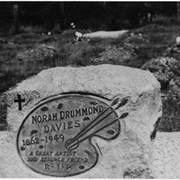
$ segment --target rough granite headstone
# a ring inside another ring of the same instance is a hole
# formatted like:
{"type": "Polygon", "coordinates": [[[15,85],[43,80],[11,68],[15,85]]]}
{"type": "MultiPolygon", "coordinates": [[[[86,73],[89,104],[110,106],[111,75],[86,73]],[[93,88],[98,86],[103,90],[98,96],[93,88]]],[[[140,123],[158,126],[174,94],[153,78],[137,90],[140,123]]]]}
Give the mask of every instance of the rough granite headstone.
{"type": "Polygon", "coordinates": [[[30,78],[22,82],[6,93],[8,111],[7,115],[8,131],[0,132],[0,177],[48,177],[55,176],[62,177],[105,178],[130,178],[151,177],[152,173],[152,142],[150,136],[154,129],[154,125],[158,118],[162,113],[161,108],[160,85],[152,73],[138,69],[120,66],[110,65],[101,65],[97,66],[92,66],[75,68],[71,67],[58,67],[42,71],[36,76],[30,78]]]}
{"type": "Polygon", "coordinates": [[[154,140],[153,157],[153,176],[154,178],[163,179],[179,179],[180,177],[180,137],[180,132],[175,132],[171,133],[157,133],[156,139],[154,140]]]}

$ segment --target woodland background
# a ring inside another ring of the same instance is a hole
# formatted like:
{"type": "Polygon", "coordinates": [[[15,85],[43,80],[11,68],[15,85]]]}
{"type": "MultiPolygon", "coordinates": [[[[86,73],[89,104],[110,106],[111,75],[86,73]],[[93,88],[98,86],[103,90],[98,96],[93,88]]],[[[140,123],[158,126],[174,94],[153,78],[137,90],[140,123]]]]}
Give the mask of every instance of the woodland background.
{"type": "Polygon", "coordinates": [[[8,123],[6,120],[7,110],[7,106],[4,99],[4,92],[13,87],[23,80],[35,75],[45,69],[60,66],[76,66],[74,67],[103,64],[111,64],[127,66],[151,71],[155,76],[161,85],[161,95],[163,103],[163,115],[156,125],[155,131],[160,131],[169,132],[180,131],[180,43],[178,39],[180,36],[180,2],[89,2],[28,2],[22,2],[0,2],[0,130],[8,130],[8,123]],[[113,31],[127,29],[128,32],[117,38],[96,38],[86,39],[82,37],[77,41],[76,32],[83,33],[92,33],[98,31],[113,31]],[[74,23],[74,27],[70,24],[74,23]]]}

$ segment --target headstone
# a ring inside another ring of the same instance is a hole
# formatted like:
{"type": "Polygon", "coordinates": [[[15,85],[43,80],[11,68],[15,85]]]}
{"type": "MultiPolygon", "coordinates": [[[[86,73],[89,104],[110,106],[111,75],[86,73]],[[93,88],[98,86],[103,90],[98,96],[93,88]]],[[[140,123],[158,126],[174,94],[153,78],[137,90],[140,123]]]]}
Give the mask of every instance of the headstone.
{"type": "Polygon", "coordinates": [[[83,34],[83,37],[86,38],[91,38],[89,39],[94,38],[103,38],[101,39],[110,38],[118,38],[124,34],[128,32],[128,30],[121,30],[119,31],[99,31],[91,33],[87,33],[83,34]]]}
{"type": "Polygon", "coordinates": [[[151,177],[152,172],[152,142],[150,136],[154,129],[153,125],[162,114],[161,109],[160,86],[157,80],[150,72],[137,69],[120,66],[110,65],[100,65],[98,66],[92,66],[76,68],[70,67],[58,67],[42,71],[37,75],[22,82],[13,89],[9,90],[6,94],[8,109],[7,117],[8,127],[8,131],[0,132],[0,177],[58,177],[109,178],[151,177]]]}

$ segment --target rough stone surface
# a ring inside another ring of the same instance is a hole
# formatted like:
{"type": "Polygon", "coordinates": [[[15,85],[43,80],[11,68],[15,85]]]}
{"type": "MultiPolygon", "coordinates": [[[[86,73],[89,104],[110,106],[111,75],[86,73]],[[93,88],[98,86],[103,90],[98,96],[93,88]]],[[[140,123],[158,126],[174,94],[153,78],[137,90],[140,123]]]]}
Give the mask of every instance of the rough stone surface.
{"type": "Polygon", "coordinates": [[[180,132],[176,132],[172,133],[158,133],[155,140],[154,139],[154,144],[153,151],[154,149],[153,156],[153,172],[154,172],[153,176],[154,178],[163,179],[179,179],[180,177],[180,169],[179,171],[180,165],[180,137],[180,132]]]}
{"type": "Polygon", "coordinates": [[[45,176],[35,173],[22,162],[16,150],[16,139],[19,128],[24,118],[33,106],[42,99],[52,95],[70,92],[84,92],[97,95],[106,98],[111,99],[115,96],[119,95],[123,97],[127,96],[131,96],[131,102],[127,107],[129,113],[128,117],[120,121],[121,125],[121,133],[114,141],[106,141],[97,137],[93,137],[93,144],[98,144],[101,151],[98,162],[95,167],[90,170],[74,177],[81,177],[85,178],[89,177],[98,178],[121,178],[125,177],[130,178],[132,177],[139,178],[151,177],[152,163],[152,146],[150,135],[155,127],[153,127],[158,117],[162,114],[161,110],[160,85],[154,76],[150,72],[128,67],[109,65],[100,65],[98,66],[91,66],[78,68],[66,67],[62,67],[54,68],[42,71],[38,75],[24,81],[15,88],[7,92],[7,96],[8,112],[7,119],[9,127],[7,132],[0,132],[0,157],[1,161],[0,170],[0,177],[45,177],[45,176]],[[23,111],[18,111],[17,103],[13,103],[14,99],[17,95],[18,92],[21,96],[27,100],[23,107],[23,111]]]}

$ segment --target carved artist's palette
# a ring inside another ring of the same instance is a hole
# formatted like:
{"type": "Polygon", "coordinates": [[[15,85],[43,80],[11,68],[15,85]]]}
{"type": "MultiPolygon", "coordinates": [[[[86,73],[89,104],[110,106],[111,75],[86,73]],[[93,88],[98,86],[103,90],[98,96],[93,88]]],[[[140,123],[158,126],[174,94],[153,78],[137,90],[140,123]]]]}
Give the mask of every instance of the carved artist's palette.
{"type": "Polygon", "coordinates": [[[110,101],[93,95],[73,94],[69,94],[67,95],[59,95],[47,98],[36,105],[25,118],[19,130],[17,138],[17,146],[18,152],[21,158],[26,165],[36,172],[46,175],[63,177],[76,175],[84,172],[94,167],[98,161],[99,152],[98,145],[92,144],[91,140],[93,136],[97,136],[107,140],[114,140],[120,133],[120,124],[119,119],[124,118],[129,114],[127,112],[123,113],[119,116],[115,111],[128,103],[128,98],[121,99],[117,97],[110,101]]]}

